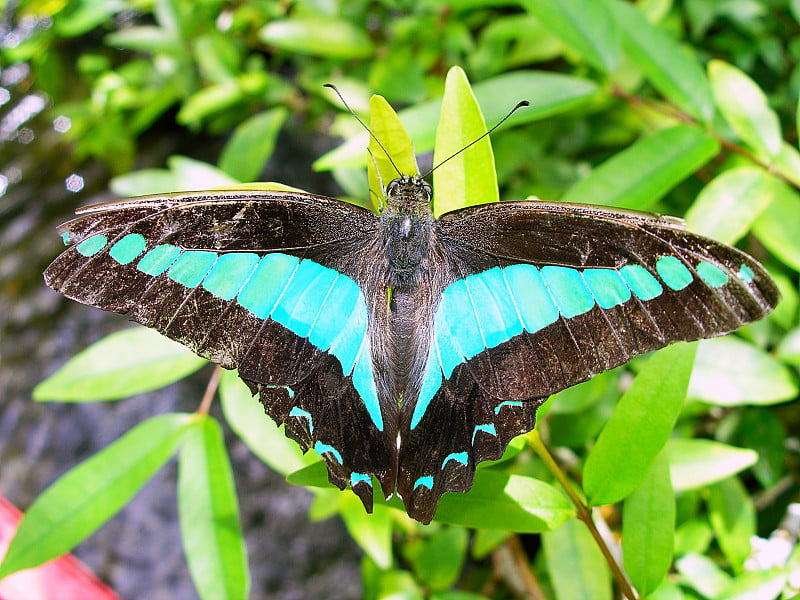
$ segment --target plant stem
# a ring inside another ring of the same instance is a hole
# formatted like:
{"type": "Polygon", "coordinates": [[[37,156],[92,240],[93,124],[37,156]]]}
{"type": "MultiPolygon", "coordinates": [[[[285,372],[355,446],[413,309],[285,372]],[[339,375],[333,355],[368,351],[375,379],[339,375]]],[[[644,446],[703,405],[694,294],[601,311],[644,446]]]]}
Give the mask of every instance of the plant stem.
{"type": "Polygon", "coordinates": [[[210,378],[203,396],[201,403],[196,412],[200,414],[207,415],[210,409],[211,404],[219,383],[220,377],[223,369],[217,365],[214,370],[210,378]]]}
{"type": "Polygon", "coordinates": [[[598,530],[593,520],[591,509],[580,496],[544,445],[537,431],[533,430],[526,438],[528,442],[550,471],[559,482],[569,498],[576,508],[576,517],[585,524],[594,538],[611,569],[613,575],[624,596],[630,600],[638,600],[638,595],[630,583],[623,569],[615,559],[608,546],[598,530]]]}
{"type": "Polygon", "coordinates": [[[712,129],[705,127],[695,119],[674,106],[669,104],[665,105],[659,102],[627,92],[615,85],[611,92],[631,104],[645,105],[654,110],[700,129],[714,138],[722,147],[731,152],[737,154],[775,176],[796,189],[800,189],[799,185],[782,172],[775,166],[766,162],[749,150],[726,139],[712,129]]]}

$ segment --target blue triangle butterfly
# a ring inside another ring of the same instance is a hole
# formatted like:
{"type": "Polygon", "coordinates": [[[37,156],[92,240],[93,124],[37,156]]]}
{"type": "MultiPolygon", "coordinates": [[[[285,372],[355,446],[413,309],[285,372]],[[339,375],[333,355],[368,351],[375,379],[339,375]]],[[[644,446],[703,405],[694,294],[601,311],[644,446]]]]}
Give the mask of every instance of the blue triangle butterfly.
{"type": "Polygon", "coordinates": [[[686,231],[678,219],[596,206],[533,201],[496,203],[456,210],[436,218],[431,210],[431,188],[422,177],[401,175],[386,186],[386,206],[380,214],[334,199],[305,193],[268,191],[195,192],[142,197],[87,207],[58,229],[68,247],[45,271],[46,283],[70,299],[121,313],[184,344],[198,354],[239,373],[268,412],[304,450],[312,448],[325,460],[330,481],[341,489],[349,486],[371,511],[375,477],[385,498],[397,492],[411,517],[429,523],[442,493],[469,491],[478,462],[500,458],[510,439],[533,428],[537,409],[548,396],[671,342],[723,335],[768,314],[778,301],[778,290],[760,263],[738,249],[686,231]]]}

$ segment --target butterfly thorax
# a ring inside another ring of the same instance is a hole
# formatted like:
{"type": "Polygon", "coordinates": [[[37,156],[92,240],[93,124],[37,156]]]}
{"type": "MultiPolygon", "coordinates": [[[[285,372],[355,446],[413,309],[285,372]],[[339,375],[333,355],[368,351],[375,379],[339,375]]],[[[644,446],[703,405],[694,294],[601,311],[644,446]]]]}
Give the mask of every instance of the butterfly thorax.
{"type": "Polygon", "coordinates": [[[389,283],[394,293],[412,289],[419,283],[425,259],[430,255],[432,230],[435,219],[430,208],[431,189],[427,182],[417,176],[403,176],[392,181],[387,187],[387,205],[381,216],[381,229],[384,251],[388,266],[389,283]]]}
{"type": "Polygon", "coordinates": [[[385,260],[385,297],[387,304],[387,326],[381,340],[382,351],[375,365],[377,371],[386,374],[387,394],[398,402],[416,396],[424,367],[432,318],[432,303],[436,301],[433,296],[431,282],[434,277],[434,217],[430,207],[431,188],[422,178],[415,176],[404,176],[392,181],[387,188],[387,205],[381,215],[380,237],[385,260]]]}

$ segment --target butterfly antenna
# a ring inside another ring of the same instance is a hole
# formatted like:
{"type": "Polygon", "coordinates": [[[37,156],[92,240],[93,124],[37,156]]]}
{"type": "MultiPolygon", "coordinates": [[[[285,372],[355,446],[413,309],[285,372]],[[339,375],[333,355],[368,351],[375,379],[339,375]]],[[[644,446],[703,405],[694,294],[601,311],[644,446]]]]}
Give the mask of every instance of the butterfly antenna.
{"type": "Polygon", "coordinates": [[[348,111],[364,128],[383,151],[388,160],[399,176],[403,175],[395,163],[385,147],[372,131],[364,122],[351,108],[347,103],[338,89],[335,85],[326,83],[322,86],[332,89],[337,95],[344,106],[348,111]]]}
{"type": "Polygon", "coordinates": [[[502,124],[515,112],[520,108],[529,106],[530,104],[526,99],[518,103],[512,110],[496,124],[483,134],[468,144],[452,154],[434,166],[426,173],[421,177],[426,178],[435,170],[456,156],[460,154],[472,146],[485,137],[489,135],[502,124]]]}
{"type": "MultiPolygon", "coordinates": [[[[373,164],[374,169],[376,174],[379,181],[379,186],[382,191],[382,195],[379,199],[379,210],[383,211],[384,201],[386,200],[385,195],[385,189],[382,177],[375,158],[373,154],[369,148],[367,148],[368,154],[373,164]]],[[[371,190],[369,192],[377,197],[377,195],[371,190]]]]}

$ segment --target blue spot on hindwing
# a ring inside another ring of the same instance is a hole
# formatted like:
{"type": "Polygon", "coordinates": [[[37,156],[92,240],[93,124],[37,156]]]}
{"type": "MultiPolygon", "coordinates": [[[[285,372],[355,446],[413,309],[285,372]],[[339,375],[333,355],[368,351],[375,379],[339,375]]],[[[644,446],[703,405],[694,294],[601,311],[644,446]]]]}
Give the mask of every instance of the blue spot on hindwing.
{"type": "Polygon", "coordinates": [[[314,446],[315,451],[321,456],[326,453],[330,454],[339,464],[343,464],[342,456],[339,451],[332,446],[324,443],[320,441],[317,441],[314,446]]]}
{"type": "Polygon", "coordinates": [[[494,412],[496,415],[500,413],[501,409],[505,406],[518,407],[522,407],[523,403],[520,401],[503,401],[494,408],[494,412]]]}
{"type": "Polygon", "coordinates": [[[369,474],[356,472],[352,472],[350,476],[350,482],[351,488],[355,487],[358,483],[364,483],[371,487],[372,487],[372,482],[371,478],[369,474]]]}
{"type": "Polygon", "coordinates": [[[416,480],[414,484],[413,489],[414,490],[421,486],[432,490],[433,484],[433,477],[429,475],[420,477],[416,480]]]}
{"type": "Polygon", "coordinates": [[[480,424],[475,426],[473,432],[472,441],[473,446],[475,441],[476,435],[480,432],[482,432],[496,437],[497,433],[496,432],[495,425],[492,423],[488,424],[480,424]]]}
{"type": "Polygon", "coordinates": [[[372,421],[375,426],[379,431],[383,431],[384,426],[372,368],[372,360],[368,341],[365,337],[363,346],[352,375],[352,383],[365,405],[372,421]]]}
{"type": "Polygon", "coordinates": [[[309,431],[309,433],[313,435],[314,428],[312,415],[307,411],[295,405],[289,412],[289,416],[292,416],[300,418],[304,418],[307,420],[309,431]]]}
{"type": "Polygon", "coordinates": [[[459,463],[465,466],[468,464],[468,455],[466,451],[461,452],[455,452],[451,453],[443,460],[441,468],[443,470],[449,461],[454,461],[459,463]]]}

